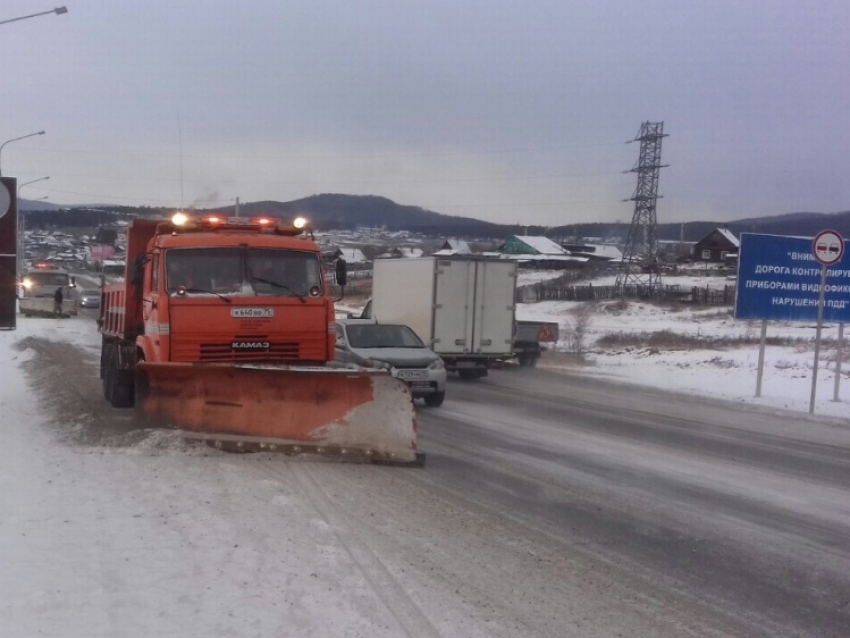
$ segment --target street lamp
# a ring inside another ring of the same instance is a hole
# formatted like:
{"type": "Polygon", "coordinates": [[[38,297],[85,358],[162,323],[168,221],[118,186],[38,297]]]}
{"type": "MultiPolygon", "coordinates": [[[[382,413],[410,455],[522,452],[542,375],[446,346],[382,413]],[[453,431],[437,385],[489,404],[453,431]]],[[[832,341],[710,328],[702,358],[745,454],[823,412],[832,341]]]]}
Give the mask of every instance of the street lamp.
{"type": "MultiPolygon", "coordinates": [[[[19,274],[23,274],[23,270],[25,254],[25,243],[24,228],[25,220],[23,212],[20,207],[19,202],[16,202],[17,210],[17,221],[18,225],[17,242],[17,252],[18,258],[17,269],[19,274]]],[[[49,175],[19,184],[17,188],[17,200],[20,200],[20,192],[23,187],[34,183],[49,180],[49,175]]],[[[39,199],[47,199],[45,197],[39,199]]]]}
{"type": "Polygon", "coordinates": [[[68,10],[65,6],[61,6],[54,9],[20,17],[6,20],[0,21],[0,25],[9,23],[34,17],[51,14],[56,13],[54,14],[60,15],[68,12],[68,10]]]}
{"type": "MultiPolygon", "coordinates": [[[[45,134],[45,130],[41,130],[41,131],[23,136],[15,138],[8,140],[2,144],[0,144],[0,154],[2,154],[2,149],[9,143],[25,139],[31,137],[45,134]]],[[[0,171],[0,175],[2,175],[1,169],[0,171]]]]}

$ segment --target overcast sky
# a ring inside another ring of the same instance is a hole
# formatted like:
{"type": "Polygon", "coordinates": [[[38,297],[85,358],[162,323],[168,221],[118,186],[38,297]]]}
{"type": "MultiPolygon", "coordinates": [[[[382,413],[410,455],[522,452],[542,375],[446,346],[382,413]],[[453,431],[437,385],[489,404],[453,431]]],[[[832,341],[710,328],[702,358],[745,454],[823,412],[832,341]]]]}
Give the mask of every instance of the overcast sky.
{"type": "MultiPolygon", "coordinates": [[[[665,127],[658,221],[727,220],[800,211],[835,212],[850,209],[850,7],[848,0],[793,1],[771,0],[354,0],[67,0],[68,11],[0,25],[0,48],[7,80],[0,94],[0,142],[43,129],[47,134],[8,144],[0,155],[0,171],[22,182],[49,175],[51,179],[24,187],[20,197],[69,205],[91,203],[201,207],[262,200],[288,201],[318,193],[374,194],[444,213],[500,222],[550,225],[631,219],[636,175],[626,172],[637,163],[639,144],[628,144],[644,121],[664,121],[665,127]]],[[[4,0],[0,21],[52,9],[62,0],[4,0]]]]}

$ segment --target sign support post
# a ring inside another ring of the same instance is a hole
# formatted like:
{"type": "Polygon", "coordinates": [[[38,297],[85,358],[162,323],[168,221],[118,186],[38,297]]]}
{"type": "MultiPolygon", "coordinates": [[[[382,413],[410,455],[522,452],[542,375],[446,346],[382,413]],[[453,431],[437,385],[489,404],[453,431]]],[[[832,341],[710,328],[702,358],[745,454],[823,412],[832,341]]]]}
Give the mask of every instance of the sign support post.
{"type": "Polygon", "coordinates": [[[842,321],[839,325],[838,341],[835,366],[834,392],[833,401],[838,403],[839,399],[839,390],[843,349],[843,342],[844,324],[842,321]]]}
{"type": "Polygon", "coordinates": [[[821,271],[819,291],[819,299],[817,309],[817,327],[815,347],[811,394],[809,410],[810,415],[814,413],[822,328],[825,304],[826,280],[828,267],[839,262],[843,258],[845,249],[843,237],[835,231],[829,230],[824,230],[815,237],[812,243],[812,253],[817,261],[821,264],[821,271]]]}
{"type": "Polygon", "coordinates": [[[827,266],[822,264],[821,272],[819,296],[817,314],[817,323],[814,356],[811,394],[810,399],[809,414],[813,414],[814,410],[816,395],[816,390],[818,373],[819,357],[823,319],[823,314],[825,303],[825,293],[827,266]]]}
{"type": "Polygon", "coordinates": [[[767,320],[763,319],[761,324],[760,347],[759,352],[757,376],[756,397],[761,397],[763,375],[765,354],[767,325],[767,320]]]}
{"type": "Polygon", "coordinates": [[[0,329],[15,330],[16,326],[18,240],[17,219],[17,178],[5,177],[0,177],[0,329]]]}

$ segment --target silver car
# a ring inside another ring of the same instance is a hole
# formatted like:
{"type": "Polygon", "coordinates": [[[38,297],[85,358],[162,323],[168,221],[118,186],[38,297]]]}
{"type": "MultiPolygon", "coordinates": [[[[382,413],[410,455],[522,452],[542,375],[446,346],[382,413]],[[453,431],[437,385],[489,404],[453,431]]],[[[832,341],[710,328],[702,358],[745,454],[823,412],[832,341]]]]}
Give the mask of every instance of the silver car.
{"type": "Polygon", "coordinates": [[[79,291],[79,305],[85,308],[99,308],[101,300],[101,293],[100,289],[83,289],[79,291]]]}
{"type": "Polygon", "coordinates": [[[445,399],[446,371],[442,359],[422,342],[416,334],[407,326],[399,324],[386,324],[368,320],[348,319],[335,321],[336,347],[335,358],[337,362],[355,364],[359,366],[388,369],[393,376],[407,382],[414,398],[422,398],[427,406],[439,407],[445,399]]]}

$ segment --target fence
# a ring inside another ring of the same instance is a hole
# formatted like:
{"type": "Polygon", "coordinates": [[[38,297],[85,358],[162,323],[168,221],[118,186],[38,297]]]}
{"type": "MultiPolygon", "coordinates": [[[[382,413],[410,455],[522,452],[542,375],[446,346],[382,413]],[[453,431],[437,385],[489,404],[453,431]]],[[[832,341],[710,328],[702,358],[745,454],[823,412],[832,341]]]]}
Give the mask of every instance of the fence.
{"type": "Polygon", "coordinates": [[[572,285],[557,281],[550,281],[528,285],[517,289],[514,303],[533,303],[541,301],[600,301],[624,298],[637,299],[652,299],[658,301],[676,302],[703,305],[733,305],[735,297],[735,286],[729,284],[721,289],[704,288],[700,287],[684,288],[678,285],[670,285],[654,291],[649,286],[632,285],[620,287],[614,286],[572,285]]]}
{"type": "MultiPolygon", "coordinates": [[[[353,280],[349,280],[345,288],[345,297],[360,297],[367,298],[371,296],[372,284],[371,279],[357,279],[353,280]]],[[[337,298],[341,295],[341,287],[335,284],[328,284],[329,290],[332,297],[337,298]]]]}
{"type": "MultiPolygon", "coordinates": [[[[533,303],[541,301],[600,301],[624,298],[633,299],[652,299],[657,301],[674,302],[702,305],[733,305],[735,298],[735,285],[727,285],[722,288],[698,287],[685,288],[680,285],[667,285],[655,292],[647,286],[631,285],[622,287],[612,286],[576,285],[569,279],[560,278],[517,287],[515,295],[515,303],[533,303]]],[[[367,297],[371,296],[372,281],[370,277],[361,279],[350,279],[345,289],[346,297],[367,297]]],[[[338,297],[341,289],[335,285],[330,285],[331,296],[338,297]]]]}

